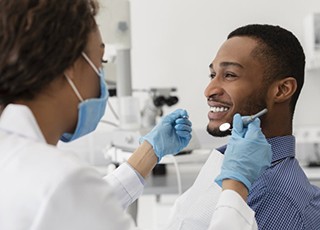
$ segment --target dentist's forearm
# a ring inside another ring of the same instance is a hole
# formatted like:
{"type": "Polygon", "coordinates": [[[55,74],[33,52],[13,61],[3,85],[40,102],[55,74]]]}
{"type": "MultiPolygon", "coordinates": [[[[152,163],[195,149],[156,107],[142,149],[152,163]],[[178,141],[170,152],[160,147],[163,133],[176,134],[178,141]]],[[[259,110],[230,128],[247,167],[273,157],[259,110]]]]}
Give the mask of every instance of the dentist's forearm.
{"type": "Polygon", "coordinates": [[[146,141],[144,141],[134,152],[127,162],[143,177],[146,178],[151,172],[157,163],[158,159],[153,149],[152,145],[151,145],[146,141]]]}
{"type": "Polygon", "coordinates": [[[225,190],[232,190],[238,193],[244,200],[245,201],[247,201],[248,191],[247,187],[242,183],[238,181],[230,179],[224,179],[222,183],[222,189],[225,190]]]}

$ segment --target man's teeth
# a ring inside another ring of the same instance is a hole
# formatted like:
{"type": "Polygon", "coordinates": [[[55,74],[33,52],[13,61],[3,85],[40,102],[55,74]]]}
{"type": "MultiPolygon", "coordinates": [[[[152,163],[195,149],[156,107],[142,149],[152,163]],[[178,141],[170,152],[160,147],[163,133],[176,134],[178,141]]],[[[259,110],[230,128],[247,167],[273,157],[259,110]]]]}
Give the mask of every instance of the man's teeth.
{"type": "Polygon", "coordinates": [[[210,107],[210,111],[213,112],[223,112],[228,110],[228,108],[224,107],[210,107]]]}

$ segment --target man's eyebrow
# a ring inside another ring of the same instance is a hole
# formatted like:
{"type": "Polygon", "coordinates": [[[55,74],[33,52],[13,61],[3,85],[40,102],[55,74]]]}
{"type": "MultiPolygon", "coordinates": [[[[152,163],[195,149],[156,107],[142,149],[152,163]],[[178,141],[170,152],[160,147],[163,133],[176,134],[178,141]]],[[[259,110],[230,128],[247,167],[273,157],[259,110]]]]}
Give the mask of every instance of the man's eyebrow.
{"type": "Polygon", "coordinates": [[[234,66],[242,68],[244,68],[242,65],[236,62],[221,62],[220,65],[221,67],[234,66]]]}
{"type": "Polygon", "coordinates": [[[105,48],[105,44],[103,42],[102,44],[101,42],[100,47],[105,48]]]}
{"type": "MultiPolygon", "coordinates": [[[[219,64],[220,66],[220,67],[235,66],[237,67],[244,68],[242,65],[236,62],[223,62],[219,64]]],[[[209,69],[212,70],[213,70],[213,66],[212,62],[209,66],[209,69]]]]}

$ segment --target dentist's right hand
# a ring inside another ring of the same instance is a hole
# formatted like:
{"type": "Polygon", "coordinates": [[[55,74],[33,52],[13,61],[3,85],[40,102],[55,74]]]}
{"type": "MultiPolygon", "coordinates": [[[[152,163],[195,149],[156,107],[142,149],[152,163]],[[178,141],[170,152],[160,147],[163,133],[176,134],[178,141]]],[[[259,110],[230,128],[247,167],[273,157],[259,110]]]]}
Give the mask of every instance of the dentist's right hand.
{"type": "Polygon", "coordinates": [[[227,145],[227,148],[224,154],[225,155],[220,175],[215,180],[221,187],[223,179],[233,179],[242,182],[247,188],[249,192],[252,184],[271,163],[272,154],[271,145],[267,141],[260,127],[260,120],[257,118],[246,127],[243,124],[240,114],[234,114],[233,123],[232,135],[227,145]]]}
{"type": "Polygon", "coordinates": [[[176,110],[163,118],[149,133],[139,139],[141,144],[144,140],[151,144],[158,159],[158,163],[161,160],[163,156],[170,154],[175,154],[182,150],[185,146],[186,147],[191,139],[192,124],[188,118],[188,114],[186,110],[178,109],[176,110]]]}

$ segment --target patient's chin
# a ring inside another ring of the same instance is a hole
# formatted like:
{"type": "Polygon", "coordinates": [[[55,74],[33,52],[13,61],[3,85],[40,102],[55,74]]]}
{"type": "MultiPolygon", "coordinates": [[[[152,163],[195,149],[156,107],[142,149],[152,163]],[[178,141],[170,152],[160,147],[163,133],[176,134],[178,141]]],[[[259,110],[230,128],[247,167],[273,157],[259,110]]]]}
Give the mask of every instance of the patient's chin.
{"type": "Polygon", "coordinates": [[[215,137],[227,137],[225,136],[231,135],[231,131],[229,130],[223,132],[218,129],[220,128],[210,128],[208,124],[207,128],[207,132],[211,135],[215,137]]]}

